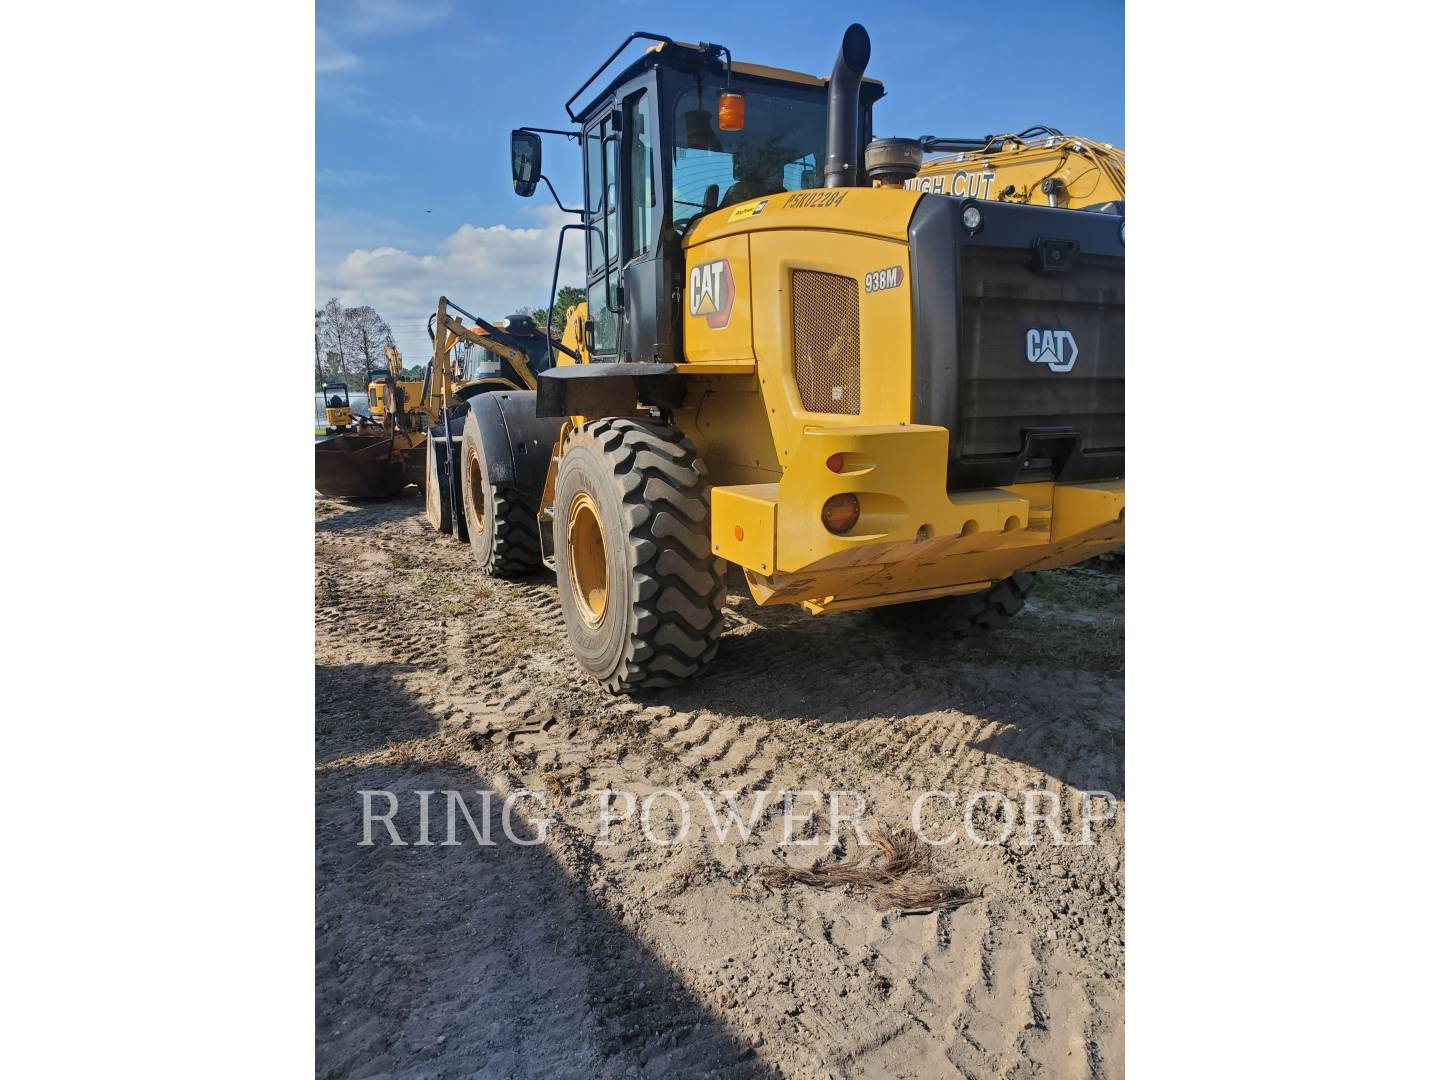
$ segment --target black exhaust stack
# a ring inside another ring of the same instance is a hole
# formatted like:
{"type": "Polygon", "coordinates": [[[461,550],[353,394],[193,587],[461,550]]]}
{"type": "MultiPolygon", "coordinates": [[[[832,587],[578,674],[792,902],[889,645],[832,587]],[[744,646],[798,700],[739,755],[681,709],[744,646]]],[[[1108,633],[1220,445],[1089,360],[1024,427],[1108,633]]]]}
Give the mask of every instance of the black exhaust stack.
{"type": "Polygon", "coordinates": [[[859,181],[860,141],[860,83],[871,53],[870,39],[864,27],[856,22],[846,30],[832,73],[828,90],[827,141],[824,186],[830,188],[857,185],[859,181]]]}

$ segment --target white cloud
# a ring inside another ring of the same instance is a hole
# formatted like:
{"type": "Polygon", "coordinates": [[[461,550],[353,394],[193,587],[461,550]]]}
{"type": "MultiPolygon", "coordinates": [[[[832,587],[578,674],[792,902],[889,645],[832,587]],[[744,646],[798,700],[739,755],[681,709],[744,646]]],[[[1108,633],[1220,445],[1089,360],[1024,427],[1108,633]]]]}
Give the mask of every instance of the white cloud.
{"type": "Polygon", "coordinates": [[[362,59],[353,49],[359,46],[353,39],[411,33],[433,25],[450,14],[453,5],[446,0],[332,0],[318,5],[316,20],[316,74],[325,75],[349,71],[358,68],[362,59]]]}
{"type": "Polygon", "coordinates": [[[318,17],[346,34],[361,35],[400,33],[420,29],[434,24],[450,13],[453,5],[447,0],[347,0],[347,2],[323,4],[318,17]]]}
{"type": "MultiPolygon", "coordinates": [[[[317,265],[316,306],[335,295],[344,305],[373,305],[399,335],[422,325],[442,294],[484,318],[501,318],[524,306],[543,306],[548,300],[559,228],[574,219],[552,207],[536,212],[542,223],[535,228],[463,225],[449,236],[436,252],[416,252],[392,246],[353,249],[337,260],[317,265]]],[[[583,241],[578,231],[569,232],[559,285],[583,284],[583,241]]],[[[403,350],[415,343],[401,339],[403,350]]]]}
{"type": "Polygon", "coordinates": [[[331,34],[324,29],[317,27],[315,39],[316,45],[316,74],[334,73],[352,69],[359,64],[359,57],[339,44],[331,34]]]}
{"type": "Polygon", "coordinates": [[[335,188],[349,188],[374,183],[378,178],[377,174],[366,170],[351,169],[317,168],[316,173],[316,182],[318,187],[335,188]]]}

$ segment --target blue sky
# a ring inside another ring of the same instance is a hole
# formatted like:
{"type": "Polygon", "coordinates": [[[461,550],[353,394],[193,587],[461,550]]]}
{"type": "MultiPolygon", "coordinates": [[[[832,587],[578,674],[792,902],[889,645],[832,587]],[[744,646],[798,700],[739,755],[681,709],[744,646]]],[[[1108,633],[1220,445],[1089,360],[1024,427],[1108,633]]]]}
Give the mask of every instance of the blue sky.
{"type": "MultiPolygon", "coordinates": [[[[738,0],[698,6],[627,0],[582,5],[541,0],[504,5],[453,0],[317,0],[316,298],[372,304],[390,321],[406,359],[418,362],[426,348],[424,321],[441,291],[476,313],[494,317],[546,302],[559,216],[543,189],[529,201],[514,196],[508,174],[508,132],[521,124],[567,128],[562,103],[626,33],[638,29],[728,45],[738,59],[827,75],[845,26],[863,22],[873,40],[869,74],[884,81],[887,95],[876,105],[876,135],[983,135],[1043,123],[1123,147],[1123,2],[1115,0],[994,4],[929,2],[783,4],[738,0]]],[[[547,136],[545,170],[569,205],[578,203],[579,157],[573,143],[547,136]]]]}

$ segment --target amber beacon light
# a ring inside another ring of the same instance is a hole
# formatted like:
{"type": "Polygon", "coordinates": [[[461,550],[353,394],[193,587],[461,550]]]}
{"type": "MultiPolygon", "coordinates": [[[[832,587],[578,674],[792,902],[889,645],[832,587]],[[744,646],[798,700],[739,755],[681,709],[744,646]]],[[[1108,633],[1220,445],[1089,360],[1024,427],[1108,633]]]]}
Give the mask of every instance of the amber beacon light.
{"type": "Polygon", "coordinates": [[[745,99],[743,94],[723,90],[718,96],[718,126],[721,131],[738,131],[743,130],[745,121],[745,99]]]}

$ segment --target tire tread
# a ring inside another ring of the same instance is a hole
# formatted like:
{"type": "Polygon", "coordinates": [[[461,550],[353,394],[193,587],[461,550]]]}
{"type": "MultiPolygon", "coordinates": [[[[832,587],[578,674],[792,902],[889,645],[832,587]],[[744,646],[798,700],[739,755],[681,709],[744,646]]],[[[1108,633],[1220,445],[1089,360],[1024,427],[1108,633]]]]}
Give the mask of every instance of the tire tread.
{"type": "Polygon", "coordinates": [[[596,450],[615,475],[622,499],[621,516],[635,563],[629,584],[627,638],[617,667],[599,681],[613,693],[675,686],[695,676],[715,656],[724,626],[723,607],[726,596],[723,560],[710,554],[708,481],[706,469],[690,441],[670,425],[629,418],[609,418],[585,425],[572,438],[593,440],[596,450]]]}

